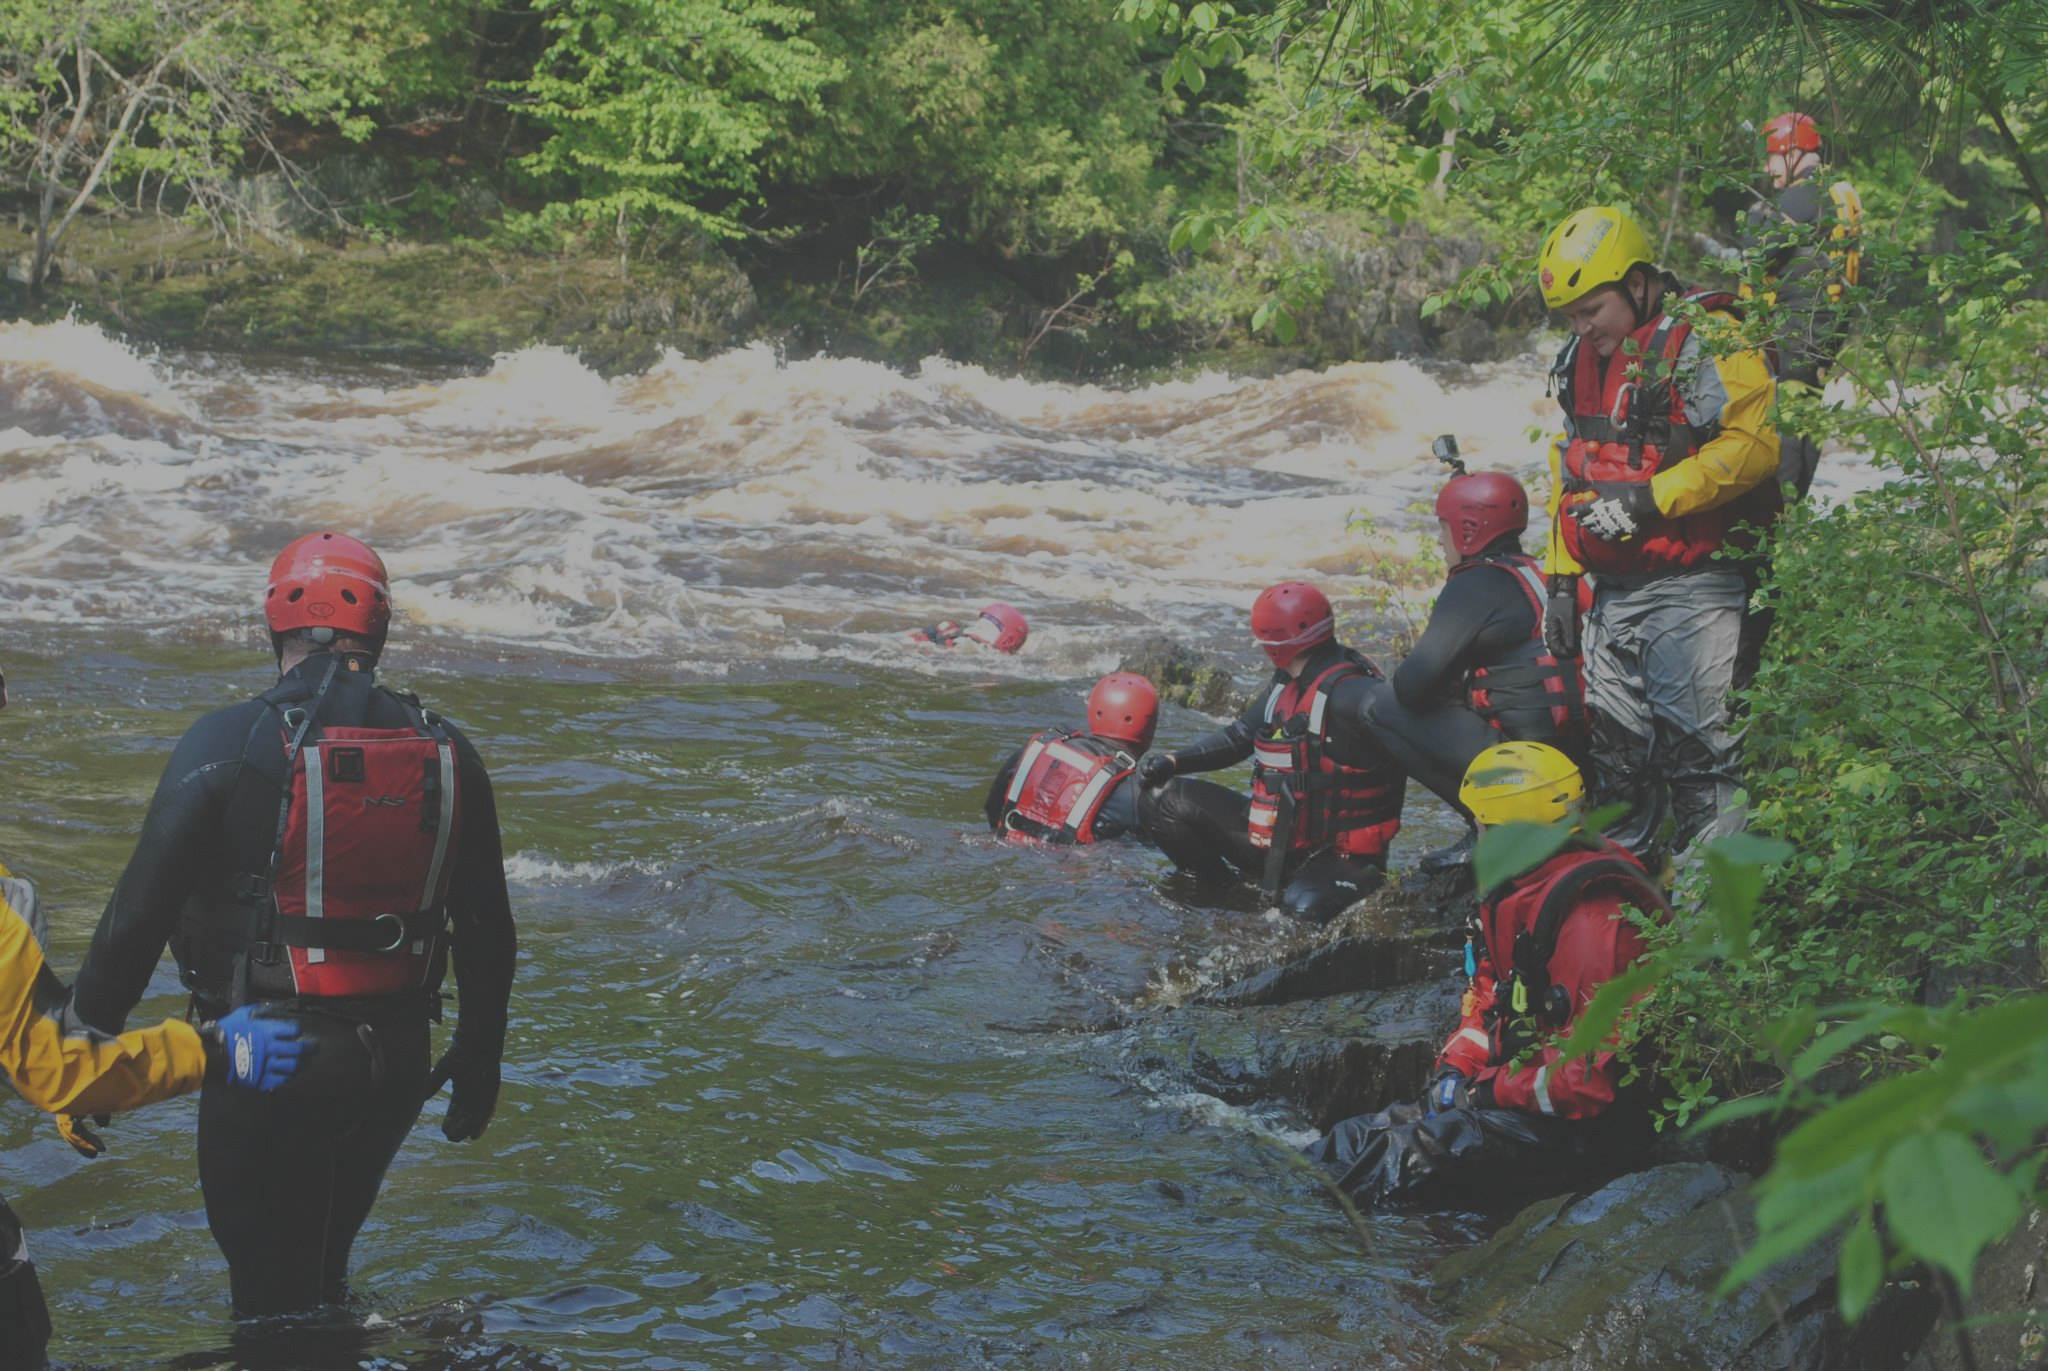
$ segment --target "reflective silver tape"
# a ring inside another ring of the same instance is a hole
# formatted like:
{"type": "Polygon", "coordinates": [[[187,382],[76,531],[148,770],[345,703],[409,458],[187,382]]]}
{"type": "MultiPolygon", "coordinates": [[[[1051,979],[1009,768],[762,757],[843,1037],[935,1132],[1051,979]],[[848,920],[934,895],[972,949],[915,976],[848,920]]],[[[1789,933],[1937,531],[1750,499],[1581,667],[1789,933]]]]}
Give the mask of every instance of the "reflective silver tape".
{"type": "MultiPolygon", "coordinates": [[[[306,809],[305,916],[314,919],[324,918],[324,773],[320,744],[312,743],[303,748],[300,754],[306,781],[306,809]]],[[[308,964],[319,964],[325,961],[325,948],[312,947],[302,949],[308,964]]]]}

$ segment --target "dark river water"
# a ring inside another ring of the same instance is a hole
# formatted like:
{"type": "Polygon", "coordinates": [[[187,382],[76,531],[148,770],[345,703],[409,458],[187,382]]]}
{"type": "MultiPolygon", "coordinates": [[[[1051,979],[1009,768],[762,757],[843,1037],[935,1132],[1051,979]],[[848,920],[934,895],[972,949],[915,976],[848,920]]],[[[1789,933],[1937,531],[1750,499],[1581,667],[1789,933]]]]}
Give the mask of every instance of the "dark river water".
{"type": "MultiPolygon", "coordinates": [[[[294,533],[327,524],[371,538],[390,562],[400,614],[385,678],[417,691],[476,738],[499,786],[522,949],[502,1106],[480,1143],[453,1146],[425,1121],[400,1155],[355,1255],[354,1285],[374,1328],[240,1353],[263,1366],[1298,1367],[1433,1363],[1426,1270],[1476,1230],[1460,1215],[1375,1215],[1362,1233],[1294,1154],[1312,1134],[1288,1104],[1224,1105],[1158,1068],[1148,1043],[1193,988],[1299,937],[1245,900],[1196,899],[1142,849],[1056,854],[991,841],[978,810],[996,761],[1037,728],[1077,720],[1087,685],[1136,633],[1162,631],[1253,671],[1242,614],[1261,585],[1291,574],[1322,578],[1360,638],[1373,636],[1352,512],[1372,514],[1381,551],[1413,546],[1432,433],[1456,427],[1479,462],[1530,470],[1543,397],[1533,362],[1449,381],[1405,363],[1249,382],[1216,376],[1134,392],[1029,384],[938,365],[911,379],[851,361],[777,365],[759,350],[608,383],[550,350],[518,354],[481,378],[206,357],[147,357],[81,326],[0,326],[0,658],[16,701],[0,718],[0,857],[39,883],[53,907],[58,967],[76,966],[170,744],[196,714],[267,684],[253,611],[269,556],[294,533]],[[1017,659],[918,656],[900,632],[1000,596],[1032,615],[1032,640],[1017,659]]],[[[0,1109],[0,1185],[30,1226],[67,1366],[212,1365],[229,1354],[225,1269],[203,1223],[187,1099],[116,1119],[108,1158],[85,1164],[27,1107],[0,1109]]],[[[1450,835],[1441,810],[1418,794],[1395,864],[1450,835]]],[[[137,1022],[182,1008],[167,961],[137,1022]]],[[[1170,708],[1160,737],[1183,741],[1213,721],[1170,708]]]]}

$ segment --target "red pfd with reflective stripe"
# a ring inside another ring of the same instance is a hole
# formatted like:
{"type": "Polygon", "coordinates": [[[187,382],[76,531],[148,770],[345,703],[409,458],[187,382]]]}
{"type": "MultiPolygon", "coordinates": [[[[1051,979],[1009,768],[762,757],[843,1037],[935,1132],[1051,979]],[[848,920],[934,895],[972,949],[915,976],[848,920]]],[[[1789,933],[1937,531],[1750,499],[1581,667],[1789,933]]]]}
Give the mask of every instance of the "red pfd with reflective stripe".
{"type": "Polygon", "coordinates": [[[1094,842],[1094,823],[1116,783],[1132,774],[1136,759],[1109,742],[1080,731],[1040,733],[1033,738],[1020,759],[1008,791],[1002,829],[1005,840],[1018,843],[1083,844],[1094,842]]]}
{"type": "Polygon", "coordinates": [[[1482,567],[1492,567],[1508,575],[1529,602],[1532,613],[1532,638],[1499,662],[1468,671],[1465,684],[1469,706],[1510,741],[1575,740],[1586,732],[1582,662],[1577,656],[1561,662],[1544,645],[1543,624],[1547,600],[1545,579],[1537,560],[1517,553],[1469,560],[1450,569],[1452,577],[1482,567]]]}
{"type": "MultiPolygon", "coordinates": [[[[1679,517],[1656,516],[1638,537],[1613,543],[1587,535],[1565,508],[1600,498],[1599,487],[1647,482],[1657,473],[1689,458],[1718,433],[1718,425],[1692,426],[1679,379],[1671,373],[1692,329],[1690,322],[1664,312],[1632,333],[1611,358],[1603,360],[1579,338],[1569,343],[1556,369],[1574,436],[1562,459],[1564,491],[1558,524],[1567,551],[1586,571],[1641,575],[1666,574],[1695,567],[1724,547],[1754,548],[1754,536],[1733,533],[1739,525],[1767,523],[1783,505],[1777,482],[1768,481],[1717,509],[1679,517]]],[[[1709,311],[1732,311],[1737,298],[1729,293],[1699,291],[1683,297],[1709,311]]]]}
{"type": "Polygon", "coordinates": [[[1395,763],[1381,755],[1368,767],[1344,763],[1333,754],[1327,720],[1330,687],[1349,676],[1381,674],[1370,661],[1346,649],[1347,656],[1314,676],[1275,683],[1268,697],[1261,736],[1255,740],[1249,835],[1255,847],[1271,848],[1281,810],[1281,788],[1284,784],[1295,796],[1295,817],[1289,847],[1298,853],[1330,846],[1343,856],[1381,858],[1398,830],[1406,780],[1395,763]]]}
{"type": "Polygon", "coordinates": [[[1667,905],[1632,854],[1605,840],[1597,848],[1569,847],[1511,883],[1497,898],[1481,901],[1467,955],[1471,978],[1458,1027],[1441,1051],[1438,1064],[1489,1084],[1497,1104],[1565,1118],[1587,1118],[1598,1113],[1614,1100],[1620,1072],[1610,1049],[1564,1063],[1558,1045],[1544,1039],[1571,1026],[1599,986],[1630,967],[1644,948],[1640,933],[1617,913],[1623,903],[1662,916],[1667,905]]]}
{"type": "Polygon", "coordinates": [[[310,997],[374,997],[422,988],[434,962],[459,829],[461,804],[455,751],[435,715],[414,709],[419,725],[408,729],[320,728],[296,709],[286,713],[289,776],[269,889],[271,906],[265,940],[287,952],[295,994],[310,997]]]}

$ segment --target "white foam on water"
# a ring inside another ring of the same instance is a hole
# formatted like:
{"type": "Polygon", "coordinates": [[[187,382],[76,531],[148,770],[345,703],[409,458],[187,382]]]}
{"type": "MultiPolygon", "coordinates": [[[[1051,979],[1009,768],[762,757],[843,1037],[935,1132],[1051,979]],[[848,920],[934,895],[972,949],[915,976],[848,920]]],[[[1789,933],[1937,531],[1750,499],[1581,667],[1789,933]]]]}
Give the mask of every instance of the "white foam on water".
{"type": "MultiPolygon", "coordinates": [[[[155,624],[164,585],[221,625],[250,621],[270,556],[294,534],[327,525],[370,539],[391,566],[401,631],[718,670],[740,663],[883,662],[952,675],[1066,677],[1113,665],[1121,645],[1150,630],[1242,650],[1241,616],[1262,586],[1295,576],[1320,581],[1353,613],[1365,538],[1346,526],[1354,510],[1370,514],[1382,541],[1413,547],[1443,470],[1427,454],[1436,433],[1455,431],[1470,462],[1539,479],[1552,411],[1538,357],[1462,371],[1460,384],[1416,363],[1355,364],[1264,379],[1210,373],[1133,389],[1029,381],[935,359],[908,376],[871,362],[822,358],[784,364],[764,345],[697,361],[670,354],[642,375],[606,380],[557,347],[508,353],[481,375],[422,376],[389,386],[215,357],[181,367],[78,323],[0,325],[0,396],[31,397],[0,418],[0,610],[22,621],[155,624]],[[1034,623],[1023,654],[917,653],[902,633],[945,617],[964,622],[992,598],[1016,603],[1034,623]]],[[[1848,476],[1831,455],[1822,488],[1848,476]]]]}

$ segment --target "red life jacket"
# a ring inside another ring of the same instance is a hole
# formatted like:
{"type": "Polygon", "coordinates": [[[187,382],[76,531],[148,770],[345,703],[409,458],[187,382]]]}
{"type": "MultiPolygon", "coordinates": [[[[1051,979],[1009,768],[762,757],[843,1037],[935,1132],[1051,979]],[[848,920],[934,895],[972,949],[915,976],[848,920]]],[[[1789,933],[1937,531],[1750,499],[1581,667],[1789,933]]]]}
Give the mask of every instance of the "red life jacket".
{"type": "MultiPolygon", "coordinates": [[[[1692,426],[1686,411],[1681,379],[1672,374],[1693,325],[1669,313],[1661,313],[1633,333],[1608,360],[1576,338],[1564,349],[1553,372],[1574,436],[1562,459],[1563,493],[1558,526],[1568,553],[1587,571],[1639,575],[1663,574],[1691,569],[1725,547],[1754,548],[1754,535],[1734,533],[1738,526],[1767,524],[1783,506],[1778,484],[1771,479],[1717,509],[1680,517],[1656,516],[1636,538],[1614,543],[1586,535],[1565,508],[1600,498],[1598,485],[1648,482],[1654,474],[1689,459],[1719,432],[1719,425],[1692,426]]],[[[1682,297],[1711,311],[1731,311],[1737,298],[1726,292],[1697,291],[1682,297]]]]}
{"type": "Polygon", "coordinates": [[[1061,845],[1093,843],[1095,822],[1116,783],[1132,774],[1137,759],[1110,743],[1079,730],[1068,732],[1044,732],[1033,737],[1019,761],[1008,791],[1001,832],[1008,842],[1061,845]]]}
{"type": "Polygon", "coordinates": [[[1249,835],[1255,847],[1271,848],[1281,808],[1281,786],[1286,785],[1296,800],[1290,848],[1298,853],[1329,846],[1346,857],[1382,858],[1399,828],[1406,779],[1393,762],[1382,755],[1363,766],[1346,763],[1334,755],[1326,723],[1330,688],[1349,676],[1382,674],[1369,660],[1346,648],[1344,657],[1315,676],[1275,682],[1264,710],[1265,736],[1255,740],[1249,835]]]}
{"type": "Polygon", "coordinates": [[[1481,901],[1474,920],[1495,974],[1490,1012],[1495,1064],[1509,1061],[1543,1029],[1565,1028],[1577,1011],[1562,986],[1553,988],[1550,967],[1563,921],[1596,889],[1612,889],[1640,908],[1668,917],[1668,905],[1637,859],[1621,846],[1605,840],[1597,849],[1570,847],[1510,883],[1499,897],[1481,901]]]}
{"type": "MultiPolygon", "coordinates": [[[[345,998],[389,995],[422,988],[435,962],[459,831],[461,800],[455,751],[437,716],[407,701],[415,724],[405,729],[320,728],[315,720],[320,696],[307,707],[285,711],[287,778],[279,815],[277,844],[265,890],[268,906],[262,937],[289,965],[291,994],[303,997],[345,998]]],[[[276,986],[275,974],[265,974],[266,990],[276,986]]]]}
{"type": "Polygon", "coordinates": [[[1452,577],[1478,567],[1492,567],[1506,573],[1531,604],[1532,637],[1503,660],[1466,673],[1466,701],[1475,712],[1511,741],[1543,741],[1578,738],[1586,732],[1582,662],[1577,656],[1562,662],[1545,649],[1543,627],[1547,596],[1545,579],[1537,560],[1517,553],[1469,560],[1450,569],[1452,577]],[[1549,720],[1546,728],[1531,728],[1531,721],[1542,716],[1549,720]]]}

